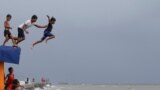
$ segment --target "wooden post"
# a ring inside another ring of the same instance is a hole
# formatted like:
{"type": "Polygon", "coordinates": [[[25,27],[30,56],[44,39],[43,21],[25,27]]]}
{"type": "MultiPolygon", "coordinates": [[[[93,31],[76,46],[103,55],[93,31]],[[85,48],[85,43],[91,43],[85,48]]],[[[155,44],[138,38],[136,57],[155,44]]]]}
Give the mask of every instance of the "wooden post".
{"type": "Polygon", "coordinates": [[[0,62],[0,90],[4,90],[4,62],[0,62]]]}

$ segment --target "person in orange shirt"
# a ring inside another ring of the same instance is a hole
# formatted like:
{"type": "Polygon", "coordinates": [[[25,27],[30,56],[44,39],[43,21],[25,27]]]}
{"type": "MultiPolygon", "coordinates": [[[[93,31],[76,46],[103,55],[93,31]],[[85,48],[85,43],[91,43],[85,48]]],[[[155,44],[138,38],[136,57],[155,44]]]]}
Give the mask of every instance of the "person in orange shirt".
{"type": "Polygon", "coordinates": [[[5,78],[5,86],[6,84],[5,89],[10,90],[12,90],[12,83],[14,79],[14,72],[13,67],[10,67],[8,68],[9,74],[7,74],[7,76],[5,78]]]}

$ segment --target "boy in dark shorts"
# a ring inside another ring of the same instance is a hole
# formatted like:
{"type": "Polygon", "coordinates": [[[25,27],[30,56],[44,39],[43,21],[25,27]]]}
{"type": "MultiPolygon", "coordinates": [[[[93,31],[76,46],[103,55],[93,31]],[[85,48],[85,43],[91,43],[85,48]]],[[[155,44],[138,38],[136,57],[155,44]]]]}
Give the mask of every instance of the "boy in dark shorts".
{"type": "Polygon", "coordinates": [[[7,43],[9,39],[11,39],[14,47],[15,45],[16,47],[14,37],[12,35],[10,31],[10,29],[12,29],[10,26],[10,21],[12,17],[9,13],[6,17],[6,19],[4,23],[4,30],[5,28],[4,33],[5,40],[4,40],[3,44],[5,47],[6,41],[7,43]]]}
{"type": "Polygon", "coordinates": [[[48,18],[48,25],[46,25],[46,28],[44,32],[43,37],[41,38],[41,40],[37,41],[36,42],[32,44],[32,49],[37,44],[41,43],[42,42],[46,39],[46,44],[48,40],[55,38],[55,36],[51,32],[53,27],[53,24],[55,24],[56,20],[54,17],[52,17],[51,18],[47,15],[48,18]],[[47,39],[46,38],[47,38],[47,39]]]}
{"type": "Polygon", "coordinates": [[[41,26],[34,23],[37,21],[38,17],[35,15],[34,15],[31,17],[32,18],[23,23],[18,27],[18,38],[16,44],[18,44],[24,40],[25,40],[25,37],[24,30],[27,35],[29,32],[27,30],[29,27],[34,26],[38,28],[45,28],[45,26],[41,26]]]}

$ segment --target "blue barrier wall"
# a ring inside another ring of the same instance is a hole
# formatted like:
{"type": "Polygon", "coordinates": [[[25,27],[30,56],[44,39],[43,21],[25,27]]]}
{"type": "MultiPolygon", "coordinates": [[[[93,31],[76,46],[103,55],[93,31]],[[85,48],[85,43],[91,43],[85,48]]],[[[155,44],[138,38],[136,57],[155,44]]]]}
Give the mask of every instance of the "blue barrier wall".
{"type": "Polygon", "coordinates": [[[7,62],[8,63],[19,64],[21,49],[19,47],[17,48],[10,46],[0,46],[0,61],[7,62]]]}

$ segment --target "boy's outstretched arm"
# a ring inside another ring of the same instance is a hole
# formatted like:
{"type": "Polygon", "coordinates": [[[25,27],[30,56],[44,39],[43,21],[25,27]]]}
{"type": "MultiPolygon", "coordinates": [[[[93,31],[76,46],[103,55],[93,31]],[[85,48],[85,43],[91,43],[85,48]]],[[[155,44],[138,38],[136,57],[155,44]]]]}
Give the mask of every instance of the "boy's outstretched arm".
{"type": "MultiPolygon", "coordinates": [[[[47,28],[48,25],[40,26],[42,25],[34,24],[34,26],[36,26],[38,28],[47,28]]],[[[50,20],[50,19],[49,15],[46,15],[48,19],[48,23],[50,20]]]]}
{"type": "Polygon", "coordinates": [[[48,25],[40,26],[42,25],[34,24],[34,26],[36,26],[38,28],[47,28],[48,25]]]}

